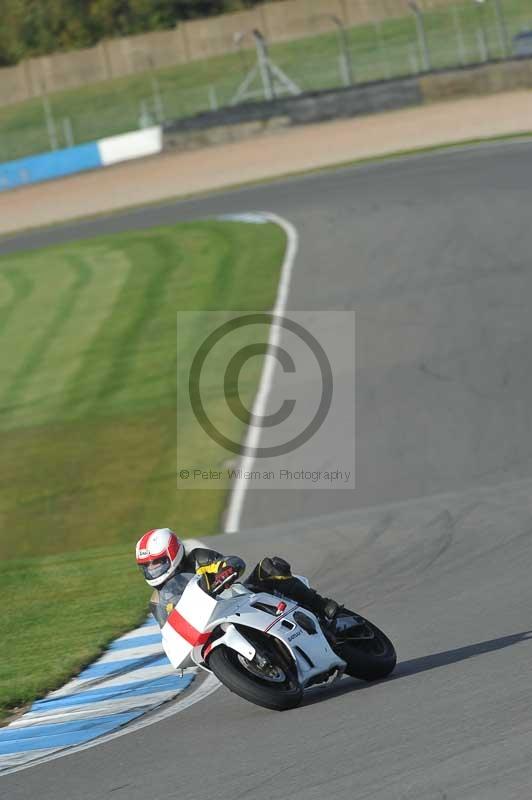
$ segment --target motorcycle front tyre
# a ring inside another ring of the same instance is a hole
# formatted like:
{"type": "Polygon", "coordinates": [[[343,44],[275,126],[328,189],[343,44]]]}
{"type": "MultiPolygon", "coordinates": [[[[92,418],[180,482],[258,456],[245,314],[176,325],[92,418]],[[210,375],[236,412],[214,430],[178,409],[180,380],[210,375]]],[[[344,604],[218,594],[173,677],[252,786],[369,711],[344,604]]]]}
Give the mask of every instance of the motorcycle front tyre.
{"type": "Polygon", "coordinates": [[[237,653],[224,645],[220,645],[211,652],[208,661],[208,666],[219,680],[232,692],[252,703],[268,709],[282,711],[297,707],[301,702],[303,695],[303,689],[288,678],[282,683],[271,684],[247,672],[244,666],[239,662],[237,653]]]}

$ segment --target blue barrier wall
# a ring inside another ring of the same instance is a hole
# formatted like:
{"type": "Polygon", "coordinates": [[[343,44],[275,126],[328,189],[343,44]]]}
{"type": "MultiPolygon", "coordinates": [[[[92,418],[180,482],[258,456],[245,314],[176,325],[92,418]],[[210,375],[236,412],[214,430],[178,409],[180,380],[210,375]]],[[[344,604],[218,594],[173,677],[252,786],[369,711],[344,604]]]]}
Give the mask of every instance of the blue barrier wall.
{"type": "Polygon", "coordinates": [[[98,142],[91,142],[83,145],[28,157],[0,164],[0,191],[28,184],[42,181],[102,166],[98,142]]]}

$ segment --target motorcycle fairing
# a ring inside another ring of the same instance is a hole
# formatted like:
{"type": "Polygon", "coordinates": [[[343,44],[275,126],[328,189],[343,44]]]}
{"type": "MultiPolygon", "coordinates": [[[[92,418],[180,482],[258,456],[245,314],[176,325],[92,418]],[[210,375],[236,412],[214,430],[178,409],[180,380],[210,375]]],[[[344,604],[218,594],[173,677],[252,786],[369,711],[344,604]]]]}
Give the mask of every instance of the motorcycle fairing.
{"type": "Polygon", "coordinates": [[[209,595],[199,587],[199,578],[193,578],[162,629],[163,647],[174,668],[182,668],[196,664],[208,670],[205,660],[211,650],[223,644],[236,651],[249,660],[255,658],[256,648],[245,636],[245,627],[264,632],[280,640],[293,658],[301,685],[305,686],[321,675],[335,672],[342,673],[347,663],[335,654],[321,630],[318,620],[307,608],[303,612],[315,622],[311,633],[300,626],[294,616],[300,607],[296,603],[286,602],[290,605],[280,614],[270,613],[253,604],[275,607],[279,604],[279,597],[265,593],[252,593],[241,585],[224,591],[220,597],[224,603],[209,595]],[[221,636],[209,641],[212,633],[216,628],[223,631],[221,636]]]}
{"type": "MultiPolygon", "coordinates": [[[[317,618],[305,608],[304,613],[315,622],[315,632],[309,633],[299,625],[293,614],[301,608],[293,602],[281,615],[273,616],[253,606],[253,603],[276,605],[279,601],[275,596],[265,593],[237,597],[228,609],[226,604],[216,612],[207,627],[210,631],[221,625],[226,634],[212,642],[205,650],[206,656],[215,647],[224,644],[231,646],[230,641],[226,637],[232,627],[238,626],[238,631],[245,640],[245,627],[263,631],[281,640],[290,653],[297,668],[298,677],[303,687],[319,675],[336,670],[341,674],[345,668],[346,662],[334,653],[322,632],[317,618]]],[[[198,646],[194,653],[194,661],[198,657],[203,661],[202,648],[198,646]]],[[[240,649],[234,647],[244,655],[240,649]]]]}
{"type": "Polygon", "coordinates": [[[217,600],[200,589],[197,580],[193,579],[186,588],[177,605],[169,615],[165,624],[161,630],[163,648],[172,666],[177,669],[192,665],[191,655],[195,647],[204,645],[209,637],[206,633],[207,624],[217,606],[217,600]]]}

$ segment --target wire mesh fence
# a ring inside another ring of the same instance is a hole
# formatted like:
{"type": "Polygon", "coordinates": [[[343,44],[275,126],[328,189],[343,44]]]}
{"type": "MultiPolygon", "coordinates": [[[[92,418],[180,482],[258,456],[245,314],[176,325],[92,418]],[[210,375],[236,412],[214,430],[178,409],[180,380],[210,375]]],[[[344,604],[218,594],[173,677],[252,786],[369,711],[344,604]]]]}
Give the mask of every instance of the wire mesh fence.
{"type": "MultiPolygon", "coordinates": [[[[418,74],[426,71],[465,66],[522,55],[532,55],[532,0],[467,0],[429,12],[422,12],[414,0],[409,0],[405,17],[346,29],[338,18],[331,17],[331,33],[271,46],[267,53],[272,65],[286,82],[272,72],[270,79],[273,95],[278,96],[295,91],[315,91],[418,74]]],[[[52,149],[57,149],[184,117],[251,99],[265,99],[264,77],[257,67],[255,76],[250,74],[257,62],[256,50],[236,44],[232,55],[158,71],[151,69],[131,77],[39,98],[0,110],[0,162],[52,149]],[[250,83],[239,94],[247,75],[250,83]]]]}

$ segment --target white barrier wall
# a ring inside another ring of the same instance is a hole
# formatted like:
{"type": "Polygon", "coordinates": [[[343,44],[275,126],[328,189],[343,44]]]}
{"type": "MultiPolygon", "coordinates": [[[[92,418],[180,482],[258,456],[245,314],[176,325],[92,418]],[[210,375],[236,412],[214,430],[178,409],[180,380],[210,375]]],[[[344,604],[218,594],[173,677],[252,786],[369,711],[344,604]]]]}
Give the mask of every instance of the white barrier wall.
{"type": "Polygon", "coordinates": [[[108,166],[123,161],[156,154],[162,152],[162,130],[159,125],[141,130],[106,138],[98,141],[98,145],[102,166],[108,166]]]}

